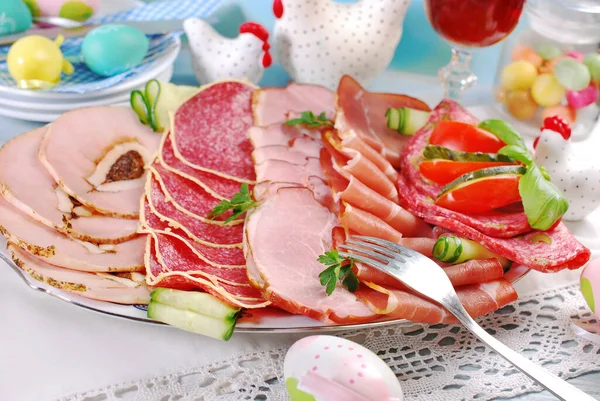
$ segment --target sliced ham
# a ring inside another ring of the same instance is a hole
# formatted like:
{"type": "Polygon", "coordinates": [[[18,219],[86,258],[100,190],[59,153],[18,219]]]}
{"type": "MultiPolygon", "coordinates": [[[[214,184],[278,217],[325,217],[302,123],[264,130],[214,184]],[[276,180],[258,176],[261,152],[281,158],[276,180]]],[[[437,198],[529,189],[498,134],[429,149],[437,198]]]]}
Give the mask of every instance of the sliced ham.
{"type": "Polygon", "coordinates": [[[150,299],[150,290],[146,285],[144,275],[139,273],[132,273],[119,275],[104,273],[92,273],[77,271],[55,267],[38,258],[32,256],[13,244],[9,244],[8,249],[15,264],[35,279],[50,285],[58,289],[76,294],[83,297],[101,301],[111,302],[121,304],[148,304],[150,299]]]}
{"type": "Polygon", "coordinates": [[[272,146],[276,145],[285,146],[289,146],[297,142],[302,142],[306,147],[316,143],[318,147],[321,147],[321,135],[319,131],[305,128],[301,126],[287,126],[283,124],[277,123],[265,127],[255,126],[249,129],[247,135],[249,140],[255,149],[267,146],[272,146]]]}
{"type": "Polygon", "coordinates": [[[257,182],[267,181],[278,182],[292,182],[303,186],[307,186],[308,177],[312,176],[324,179],[324,176],[320,166],[320,162],[318,158],[308,158],[307,162],[303,165],[290,163],[285,161],[277,160],[268,160],[255,166],[256,172],[257,182]]]}
{"type": "Polygon", "coordinates": [[[139,202],[144,186],[144,165],[149,163],[159,144],[161,138],[140,122],[135,113],[129,107],[95,107],[74,110],[64,114],[50,125],[40,144],[39,155],[41,161],[53,178],[64,191],[82,204],[103,214],[133,219],[138,217],[139,202]]]}
{"type": "Polygon", "coordinates": [[[197,170],[189,166],[176,157],[173,148],[170,134],[166,134],[163,138],[158,155],[158,161],[162,167],[171,172],[189,180],[202,187],[213,196],[218,199],[231,199],[232,196],[240,190],[240,183],[236,181],[208,172],[197,170]]]}
{"type": "Polygon", "coordinates": [[[139,271],[143,269],[144,238],[140,237],[115,245],[110,245],[109,249],[104,249],[91,243],[79,241],[64,235],[33,220],[9,204],[0,196],[0,233],[10,241],[29,253],[53,265],[73,270],[96,272],[118,272],[139,271]]]}
{"type": "MultiPolygon", "coordinates": [[[[405,319],[415,322],[431,324],[450,323],[455,323],[457,319],[441,306],[407,291],[392,289],[372,284],[368,286],[361,286],[355,294],[374,311],[386,315],[386,318],[405,319]]],[[[473,317],[479,317],[492,312],[516,300],[518,296],[511,283],[504,279],[499,279],[486,283],[463,286],[456,289],[457,294],[468,313],[473,317]]]]}
{"type": "Polygon", "coordinates": [[[251,156],[252,146],[246,137],[247,130],[253,125],[252,110],[252,95],[255,88],[246,82],[229,80],[218,82],[204,87],[195,95],[179,107],[174,117],[172,136],[174,153],[183,162],[193,168],[225,177],[236,181],[253,183],[255,177],[251,156]]]}
{"type": "Polygon", "coordinates": [[[327,322],[346,322],[371,320],[375,316],[365,305],[357,300],[355,295],[339,287],[328,297],[318,278],[324,267],[317,260],[318,256],[331,249],[331,231],[337,224],[336,216],[318,202],[310,190],[301,188],[282,188],[276,194],[265,201],[248,215],[245,227],[245,249],[250,280],[262,293],[265,299],[272,301],[274,305],[292,313],[300,313],[327,322]]]}
{"type": "Polygon", "coordinates": [[[269,160],[275,160],[287,162],[292,164],[303,165],[308,163],[309,156],[313,158],[318,158],[320,149],[316,153],[316,155],[306,155],[305,153],[295,150],[289,146],[274,145],[272,146],[267,146],[255,149],[252,153],[252,158],[255,164],[261,164],[269,160]]]}
{"type": "Polygon", "coordinates": [[[402,239],[402,234],[389,225],[388,223],[372,214],[348,204],[344,204],[344,207],[339,219],[341,224],[345,229],[350,230],[360,235],[375,237],[397,243],[402,239]]]}
{"type": "Polygon", "coordinates": [[[405,95],[381,93],[371,93],[362,88],[358,82],[349,76],[343,76],[337,90],[337,96],[335,128],[339,131],[342,138],[356,136],[380,153],[395,167],[400,167],[400,155],[409,137],[400,135],[392,129],[388,128],[385,113],[389,107],[407,107],[430,112],[428,105],[417,99],[405,95]]]}
{"type": "Polygon", "coordinates": [[[259,308],[271,304],[260,296],[260,292],[249,285],[245,268],[239,268],[219,269],[202,261],[182,242],[161,234],[151,233],[147,239],[146,260],[147,280],[150,285],[185,290],[203,290],[234,306],[245,308],[259,308]]]}
{"type": "Polygon", "coordinates": [[[312,111],[316,116],[324,112],[330,120],[333,120],[335,114],[334,103],[334,94],[329,90],[321,86],[292,83],[284,88],[268,88],[257,90],[254,95],[253,100],[254,125],[261,126],[265,126],[286,121],[288,112],[300,113],[304,111],[312,111]]]}
{"type": "Polygon", "coordinates": [[[385,157],[378,152],[359,137],[355,135],[352,131],[341,133],[338,130],[338,135],[341,135],[340,152],[344,154],[348,157],[351,157],[348,150],[352,150],[360,153],[382,171],[392,182],[396,182],[399,173],[396,170],[385,157]]]}
{"type": "Polygon", "coordinates": [[[78,216],[73,202],[56,183],[40,161],[38,157],[39,146],[48,127],[43,127],[25,134],[20,135],[7,142],[0,150],[0,192],[7,201],[22,212],[43,224],[80,240],[96,243],[118,243],[126,241],[136,236],[137,226],[137,221],[128,219],[115,218],[98,214],[78,216]]]}
{"type": "Polygon", "coordinates": [[[301,185],[297,183],[289,182],[279,182],[263,181],[253,187],[253,196],[256,201],[260,202],[276,194],[279,189],[289,187],[295,187],[300,188],[304,187],[310,189],[313,193],[316,199],[323,205],[333,212],[337,212],[337,204],[333,199],[330,188],[324,180],[318,177],[309,176],[306,181],[306,185],[301,185]]]}

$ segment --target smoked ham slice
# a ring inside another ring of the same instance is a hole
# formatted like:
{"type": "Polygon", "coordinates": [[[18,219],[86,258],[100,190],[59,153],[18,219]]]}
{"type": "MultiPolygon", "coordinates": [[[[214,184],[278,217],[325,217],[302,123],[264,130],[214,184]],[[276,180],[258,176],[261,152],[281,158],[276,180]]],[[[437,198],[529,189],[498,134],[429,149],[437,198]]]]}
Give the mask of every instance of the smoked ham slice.
{"type": "Polygon", "coordinates": [[[236,181],[253,183],[255,177],[251,156],[252,146],[246,137],[247,130],[253,125],[252,114],[252,95],[255,88],[246,82],[229,80],[216,83],[202,87],[198,93],[179,107],[174,117],[172,140],[174,153],[181,161],[193,168],[225,177],[236,181]]]}
{"type": "Polygon", "coordinates": [[[25,252],[13,244],[8,243],[8,250],[15,264],[35,279],[61,290],[70,292],[86,298],[121,304],[148,304],[150,299],[150,289],[145,285],[144,275],[139,273],[116,274],[100,273],[91,273],[59,268],[51,265],[25,252]]]}
{"type": "Polygon", "coordinates": [[[333,120],[335,114],[334,103],[334,93],[323,87],[314,85],[290,83],[286,88],[268,88],[257,90],[253,97],[253,107],[254,125],[259,126],[265,126],[286,121],[288,113],[292,112],[299,113],[306,111],[312,111],[316,116],[324,112],[329,119],[333,120]]]}
{"type": "Polygon", "coordinates": [[[85,206],[107,215],[134,219],[138,218],[139,202],[144,186],[144,165],[149,163],[159,144],[160,136],[154,133],[146,126],[140,124],[138,117],[130,108],[120,107],[94,107],[75,110],[65,113],[50,125],[40,144],[39,155],[41,161],[53,178],[64,191],[85,206]]]}
{"type": "Polygon", "coordinates": [[[388,108],[408,107],[425,111],[431,111],[427,104],[417,99],[405,95],[382,93],[372,93],[367,91],[355,80],[351,77],[346,75],[340,81],[337,92],[335,127],[342,139],[349,139],[356,136],[362,140],[385,157],[394,167],[400,167],[400,155],[409,137],[400,135],[395,131],[387,127],[387,121],[384,116],[388,108]]]}
{"type": "Polygon", "coordinates": [[[126,241],[137,235],[137,221],[106,216],[98,214],[91,214],[89,210],[82,211],[91,215],[76,216],[77,209],[72,201],[57,184],[39,160],[38,153],[40,143],[48,127],[43,127],[16,137],[7,142],[0,150],[0,192],[7,201],[22,212],[43,224],[80,240],[96,243],[118,243],[126,241]]]}
{"type": "Polygon", "coordinates": [[[279,123],[275,123],[266,127],[261,127],[255,126],[249,129],[247,135],[249,140],[255,149],[267,146],[272,146],[276,145],[285,146],[292,146],[297,142],[301,142],[308,146],[315,143],[318,148],[322,148],[321,139],[321,133],[316,130],[307,129],[300,126],[288,126],[279,123]]]}
{"type": "Polygon", "coordinates": [[[337,224],[337,217],[317,201],[311,191],[305,188],[282,188],[273,196],[264,201],[261,205],[249,213],[245,227],[245,251],[248,267],[248,274],[253,285],[261,290],[264,298],[270,300],[274,305],[291,313],[302,314],[327,322],[347,322],[371,320],[375,315],[351,293],[340,286],[328,297],[318,277],[324,266],[317,261],[317,257],[331,249],[331,231],[337,224]]]}
{"type": "Polygon", "coordinates": [[[144,237],[139,237],[104,249],[91,243],[79,241],[64,235],[35,221],[12,206],[0,197],[0,233],[10,241],[29,253],[53,265],[73,270],[96,272],[118,272],[139,271],[143,270],[144,237]]]}

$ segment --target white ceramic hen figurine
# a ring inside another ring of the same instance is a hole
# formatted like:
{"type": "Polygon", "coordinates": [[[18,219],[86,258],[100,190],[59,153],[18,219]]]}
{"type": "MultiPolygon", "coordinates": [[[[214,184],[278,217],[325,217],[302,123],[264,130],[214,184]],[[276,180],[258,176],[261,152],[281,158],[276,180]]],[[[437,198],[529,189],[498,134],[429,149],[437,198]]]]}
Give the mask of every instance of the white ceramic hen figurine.
{"type": "Polygon", "coordinates": [[[211,25],[204,21],[196,18],[191,18],[184,21],[184,29],[190,43],[193,64],[196,77],[200,84],[206,84],[218,80],[228,78],[246,79],[254,83],[258,83],[262,76],[265,68],[269,67],[273,61],[269,52],[270,46],[268,41],[269,33],[262,25],[251,22],[247,22],[241,25],[239,30],[240,34],[235,38],[227,38],[218,33],[211,25]]]}
{"type": "Polygon", "coordinates": [[[570,141],[571,131],[570,126],[561,118],[556,116],[545,119],[541,130],[541,134],[534,142],[536,164],[543,166],[549,171],[553,183],[562,191],[569,202],[569,209],[562,218],[567,221],[580,221],[600,206],[600,165],[592,159],[583,157],[580,153],[575,153],[570,141]]]}
{"type": "Polygon", "coordinates": [[[364,85],[372,78],[384,71],[391,61],[402,34],[402,23],[411,0],[360,0],[350,3],[339,3],[332,0],[274,0],[273,10],[277,19],[274,32],[274,45],[277,59],[296,82],[318,84],[335,89],[343,75],[348,74],[364,85]]]}

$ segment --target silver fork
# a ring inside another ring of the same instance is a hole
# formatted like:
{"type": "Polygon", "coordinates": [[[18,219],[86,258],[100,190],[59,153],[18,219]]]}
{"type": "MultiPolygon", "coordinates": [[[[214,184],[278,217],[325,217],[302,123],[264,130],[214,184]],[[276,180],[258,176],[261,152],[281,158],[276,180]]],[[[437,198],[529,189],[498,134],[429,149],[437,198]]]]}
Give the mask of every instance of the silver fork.
{"type": "Polygon", "coordinates": [[[493,337],[474,321],[462,305],[450,281],[442,268],[428,258],[415,251],[391,242],[371,237],[359,236],[353,236],[343,245],[338,247],[351,252],[338,252],[342,257],[350,257],[357,261],[370,265],[394,277],[413,290],[442,305],[449,311],[473,334],[526,375],[544,387],[559,399],[571,401],[596,401],[595,399],[563,380],[552,374],[523,356],[514,351],[493,337]]]}

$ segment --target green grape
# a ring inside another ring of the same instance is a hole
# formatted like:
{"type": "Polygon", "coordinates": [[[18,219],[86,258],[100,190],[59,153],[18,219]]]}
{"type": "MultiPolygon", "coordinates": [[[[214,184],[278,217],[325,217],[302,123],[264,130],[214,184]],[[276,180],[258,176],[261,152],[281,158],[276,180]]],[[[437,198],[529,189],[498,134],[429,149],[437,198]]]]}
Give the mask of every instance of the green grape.
{"type": "Polygon", "coordinates": [[[557,106],[563,99],[566,93],[565,89],[552,74],[547,73],[539,75],[533,84],[531,90],[531,96],[538,105],[545,107],[557,106]]]}
{"type": "Polygon", "coordinates": [[[596,53],[591,53],[584,56],[583,63],[589,70],[593,81],[600,81],[600,54],[596,53]]]}
{"type": "Polygon", "coordinates": [[[568,57],[557,62],[554,68],[554,76],[558,79],[559,83],[569,90],[576,91],[583,90],[589,86],[591,79],[590,70],[583,64],[572,58],[568,57]]]}
{"type": "Polygon", "coordinates": [[[543,44],[545,45],[541,45],[537,50],[537,53],[545,60],[551,60],[556,58],[562,55],[562,51],[556,46],[551,44],[543,44]]]}

